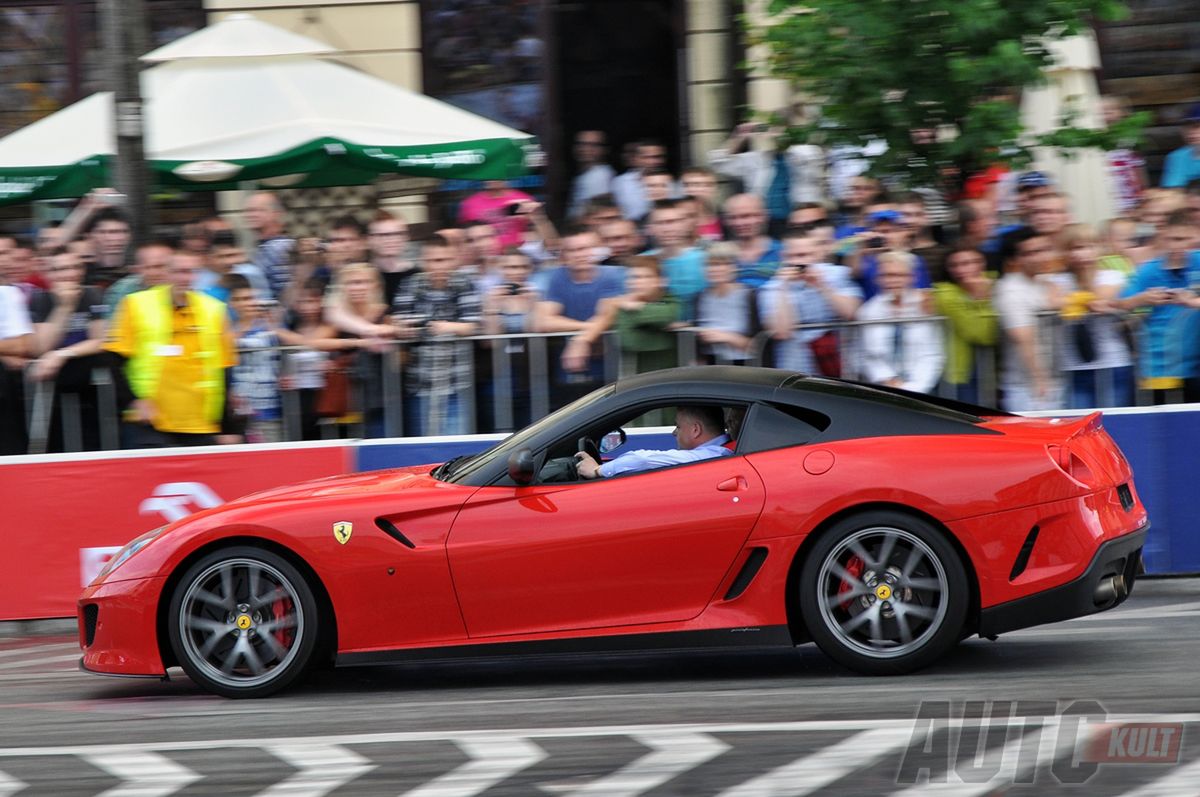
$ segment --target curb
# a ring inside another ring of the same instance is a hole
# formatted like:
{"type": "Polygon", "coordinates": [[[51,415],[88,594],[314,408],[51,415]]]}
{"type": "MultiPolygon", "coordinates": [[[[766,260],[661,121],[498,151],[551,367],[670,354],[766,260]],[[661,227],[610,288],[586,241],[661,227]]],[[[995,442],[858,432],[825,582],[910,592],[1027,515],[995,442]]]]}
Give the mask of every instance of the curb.
{"type": "Polygon", "coordinates": [[[0,622],[0,639],[7,639],[44,636],[74,636],[78,634],[78,621],[72,617],[62,619],[48,619],[0,622]]]}

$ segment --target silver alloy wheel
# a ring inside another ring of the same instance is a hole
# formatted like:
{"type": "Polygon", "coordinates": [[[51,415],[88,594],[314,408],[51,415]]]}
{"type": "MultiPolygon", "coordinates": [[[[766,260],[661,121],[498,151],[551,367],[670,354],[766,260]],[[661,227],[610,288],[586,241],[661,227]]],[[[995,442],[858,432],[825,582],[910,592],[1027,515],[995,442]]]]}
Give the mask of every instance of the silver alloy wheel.
{"type": "Polygon", "coordinates": [[[248,558],[235,558],[214,563],[191,581],[182,599],[177,617],[179,636],[189,660],[208,677],[227,687],[255,687],[270,681],[285,670],[297,654],[305,631],[304,611],[298,591],[285,575],[268,563],[248,558]]]}
{"type": "Polygon", "coordinates": [[[947,613],[949,582],[943,564],[928,544],[910,532],[893,527],[874,527],[856,531],[835,545],[822,562],[817,578],[819,611],[826,626],[844,645],[873,658],[888,659],[903,656],[923,646],[941,627],[947,613]]]}

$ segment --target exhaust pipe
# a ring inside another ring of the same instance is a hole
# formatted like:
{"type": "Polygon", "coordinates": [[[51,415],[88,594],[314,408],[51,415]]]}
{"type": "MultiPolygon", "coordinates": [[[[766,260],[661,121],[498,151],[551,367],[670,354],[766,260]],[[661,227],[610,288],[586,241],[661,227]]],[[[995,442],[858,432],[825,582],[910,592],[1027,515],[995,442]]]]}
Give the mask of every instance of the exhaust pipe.
{"type": "Polygon", "coordinates": [[[1103,606],[1124,599],[1128,594],[1128,588],[1122,573],[1101,579],[1097,586],[1093,596],[1094,602],[1097,606],[1103,606]]]}

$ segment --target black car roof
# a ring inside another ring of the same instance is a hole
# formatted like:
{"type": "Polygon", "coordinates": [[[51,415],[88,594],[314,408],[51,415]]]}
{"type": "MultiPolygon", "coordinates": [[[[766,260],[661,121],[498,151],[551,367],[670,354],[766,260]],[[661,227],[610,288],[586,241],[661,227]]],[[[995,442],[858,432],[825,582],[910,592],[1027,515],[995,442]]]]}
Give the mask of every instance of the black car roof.
{"type": "Polygon", "coordinates": [[[690,385],[703,392],[719,385],[732,386],[758,387],[768,394],[791,379],[806,377],[802,373],[771,368],[738,366],[705,365],[664,369],[623,378],[616,383],[616,394],[663,386],[685,395],[690,385]]]}

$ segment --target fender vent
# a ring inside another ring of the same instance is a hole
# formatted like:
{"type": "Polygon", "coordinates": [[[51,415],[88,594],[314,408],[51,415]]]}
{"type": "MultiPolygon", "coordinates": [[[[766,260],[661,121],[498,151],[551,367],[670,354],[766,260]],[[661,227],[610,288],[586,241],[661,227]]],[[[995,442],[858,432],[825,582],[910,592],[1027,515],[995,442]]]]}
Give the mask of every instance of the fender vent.
{"type": "Polygon", "coordinates": [[[1010,575],[1010,582],[1014,580],[1024,572],[1028,564],[1029,559],[1038,536],[1040,529],[1039,525],[1034,525],[1028,534],[1014,562],[1010,575]]]}
{"type": "Polygon", "coordinates": [[[410,540],[389,520],[383,517],[378,517],[375,521],[378,528],[385,533],[405,546],[411,549],[415,548],[414,543],[410,540]]]}
{"type": "Polygon", "coordinates": [[[762,547],[756,547],[751,549],[742,567],[725,595],[723,600],[731,600],[740,596],[747,588],[761,567],[767,556],[767,549],[762,547]]]}

